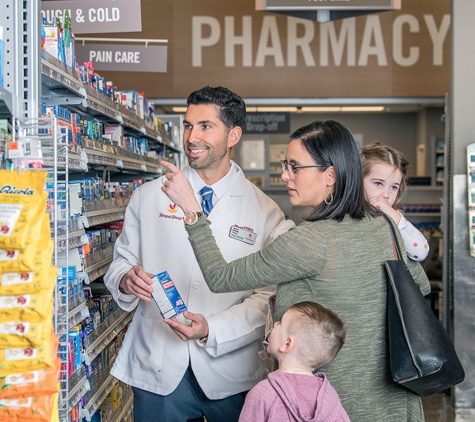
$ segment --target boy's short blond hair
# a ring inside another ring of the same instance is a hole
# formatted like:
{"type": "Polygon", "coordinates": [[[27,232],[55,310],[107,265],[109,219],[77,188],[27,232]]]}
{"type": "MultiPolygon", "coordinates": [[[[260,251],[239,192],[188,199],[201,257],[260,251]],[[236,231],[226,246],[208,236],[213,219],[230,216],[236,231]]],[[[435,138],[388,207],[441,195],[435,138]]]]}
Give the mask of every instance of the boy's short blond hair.
{"type": "Polygon", "coordinates": [[[345,342],[347,330],[345,323],[339,317],[336,313],[315,302],[306,301],[295,304],[288,309],[290,319],[289,328],[289,334],[295,336],[301,363],[314,369],[314,370],[332,361],[338,353],[345,342]]]}

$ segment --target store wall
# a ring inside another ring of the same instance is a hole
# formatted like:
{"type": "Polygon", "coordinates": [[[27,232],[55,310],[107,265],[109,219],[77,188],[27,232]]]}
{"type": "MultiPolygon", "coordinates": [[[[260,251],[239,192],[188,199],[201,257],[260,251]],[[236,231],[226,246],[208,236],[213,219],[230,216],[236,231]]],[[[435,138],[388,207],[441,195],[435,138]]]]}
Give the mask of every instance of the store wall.
{"type": "Polygon", "coordinates": [[[429,0],[403,1],[401,10],[378,13],[321,24],[313,21],[255,10],[255,0],[226,1],[220,0],[141,0],[142,32],[106,34],[109,38],[168,39],[168,60],[166,73],[102,71],[98,62],[96,70],[121,89],[133,89],[144,92],[148,98],[185,98],[192,91],[207,84],[228,86],[244,97],[270,98],[375,97],[442,97],[449,90],[449,66],[450,0],[429,0]]]}
{"type": "MultiPolygon", "coordinates": [[[[408,170],[408,177],[423,176],[433,177],[436,170],[432,168],[435,164],[434,146],[431,142],[433,138],[440,140],[444,138],[444,127],[441,121],[444,109],[432,107],[419,112],[403,113],[381,113],[365,114],[357,113],[323,114],[299,113],[291,115],[291,132],[315,120],[325,120],[329,119],[336,120],[344,124],[354,134],[362,135],[364,145],[376,141],[390,145],[404,153],[407,157],[410,163],[408,170]],[[426,145],[427,163],[424,174],[417,174],[417,147],[421,144],[426,145]],[[423,113],[423,120],[424,130],[419,133],[419,113],[423,113]]],[[[279,205],[288,216],[291,208],[288,195],[284,187],[281,191],[272,190],[266,191],[279,205]]],[[[269,144],[287,144],[290,136],[286,134],[268,135],[269,144]]],[[[259,135],[248,135],[242,139],[259,139],[259,135]]],[[[436,185],[433,179],[431,184],[436,185]]]]}

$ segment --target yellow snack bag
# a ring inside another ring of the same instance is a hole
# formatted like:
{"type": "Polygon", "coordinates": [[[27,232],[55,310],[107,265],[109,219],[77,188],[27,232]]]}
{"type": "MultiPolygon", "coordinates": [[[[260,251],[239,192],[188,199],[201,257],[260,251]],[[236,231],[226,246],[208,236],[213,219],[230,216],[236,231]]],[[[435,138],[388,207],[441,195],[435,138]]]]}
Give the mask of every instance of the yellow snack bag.
{"type": "MultiPolygon", "coordinates": [[[[43,171],[16,171],[0,170],[0,249],[8,250],[17,249],[24,249],[30,240],[28,235],[32,226],[37,226],[38,231],[42,215],[46,209],[46,202],[48,194],[44,192],[47,172],[43,171]]],[[[33,234],[33,240],[36,241],[37,237],[33,234]]]]}
{"type": "Polygon", "coordinates": [[[44,321],[40,322],[21,321],[21,320],[2,322],[0,324],[0,348],[18,348],[31,346],[34,347],[40,347],[42,344],[42,339],[46,337],[52,330],[53,326],[53,317],[47,317],[44,321]]]}
{"type": "Polygon", "coordinates": [[[40,229],[40,235],[37,239],[37,241],[33,241],[34,236],[36,233],[36,226],[32,226],[34,230],[30,230],[28,237],[32,239],[30,243],[26,245],[25,249],[21,250],[17,250],[13,249],[7,250],[0,249],[0,273],[9,272],[20,272],[33,271],[38,263],[46,262],[51,263],[54,244],[51,239],[50,228],[50,216],[48,213],[44,213],[42,219],[40,229]]]}
{"type": "Polygon", "coordinates": [[[0,194],[14,194],[33,195],[44,190],[47,176],[47,171],[30,171],[24,170],[20,171],[8,170],[0,170],[0,194]]]}
{"type": "Polygon", "coordinates": [[[50,422],[54,405],[54,400],[58,398],[54,394],[38,396],[36,397],[23,397],[7,399],[0,399],[0,421],[5,422],[50,422]]]}
{"type": "Polygon", "coordinates": [[[52,367],[42,370],[19,373],[0,378],[0,399],[5,399],[19,397],[39,396],[46,394],[53,394],[59,390],[58,382],[61,365],[61,358],[56,358],[53,363],[52,367]]]}
{"type": "Polygon", "coordinates": [[[53,351],[56,352],[58,347],[58,336],[52,332],[47,337],[43,339],[42,346],[37,348],[30,347],[22,348],[16,348],[0,349],[0,377],[2,377],[23,372],[41,370],[52,366],[56,356],[53,357],[53,351]]]}
{"type": "MultiPolygon", "coordinates": [[[[41,266],[38,265],[36,270],[28,272],[8,272],[1,274],[0,272],[0,295],[18,295],[28,293],[32,293],[51,288],[56,283],[57,267],[53,266],[50,264],[45,264],[41,266]]],[[[50,242],[42,254],[47,262],[49,259],[50,253],[53,246],[50,242]]]]}
{"type": "Polygon", "coordinates": [[[20,195],[4,195],[0,194],[0,249],[8,250],[25,249],[32,241],[36,242],[38,238],[40,231],[42,219],[46,209],[47,193],[40,193],[40,195],[36,195],[29,197],[24,197],[20,195]]]}
{"type": "Polygon", "coordinates": [[[33,293],[26,293],[18,295],[4,295],[0,296],[0,322],[3,322],[15,320],[21,320],[33,322],[40,322],[47,318],[52,318],[53,297],[54,283],[49,288],[33,293]]]}

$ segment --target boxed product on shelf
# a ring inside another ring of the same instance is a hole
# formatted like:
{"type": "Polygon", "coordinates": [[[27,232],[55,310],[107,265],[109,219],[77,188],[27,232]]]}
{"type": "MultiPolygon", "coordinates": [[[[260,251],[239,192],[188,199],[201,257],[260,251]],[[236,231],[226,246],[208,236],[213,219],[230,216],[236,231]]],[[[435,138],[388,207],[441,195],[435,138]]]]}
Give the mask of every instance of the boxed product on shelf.
{"type": "Polygon", "coordinates": [[[137,92],[137,114],[141,119],[145,119],[146,115],[146,111],[148,108],[148,101],[146,97],[145,96],[144,92],[137,92]]]}
{"type": "Polygon", "coordinates": [[[121,90],[120,92],[121,104],[138,115],[137,110],[137,91],[133,90],[121,90]]]}
{"type": "Polygon", "coordinates": [[[44,48],[46,52],[57,59],[60,59],[59,48],[60,50],[60,29],[56,26],[48,24],[44,24],[45,37],[44,48]]]}
{"type": "Polygon", "coordinates": [[[111,136],[112,142],[113,145],[122,146],[122,139],[124,135],[123,126],[119,124],[110,124],[106,123],[105,125],[104,123],[104,134],[109,135],[111,136]]]}

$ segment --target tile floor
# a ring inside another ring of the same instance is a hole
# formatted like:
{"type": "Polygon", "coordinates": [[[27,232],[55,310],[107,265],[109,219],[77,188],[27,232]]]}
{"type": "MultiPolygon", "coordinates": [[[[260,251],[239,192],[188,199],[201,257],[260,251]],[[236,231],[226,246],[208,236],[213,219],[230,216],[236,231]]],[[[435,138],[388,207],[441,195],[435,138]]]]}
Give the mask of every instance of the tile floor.
{"type": "Polygon", "coordinates": [[[451,404],[451,396],[442,393],[431,396],[422,398],[423,405],[425,417],[426,422],[455,422],[455,414],[454,409],[451,404]]]}

